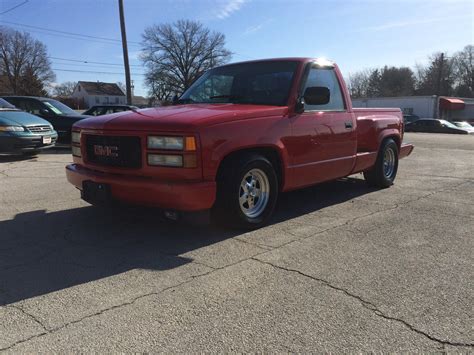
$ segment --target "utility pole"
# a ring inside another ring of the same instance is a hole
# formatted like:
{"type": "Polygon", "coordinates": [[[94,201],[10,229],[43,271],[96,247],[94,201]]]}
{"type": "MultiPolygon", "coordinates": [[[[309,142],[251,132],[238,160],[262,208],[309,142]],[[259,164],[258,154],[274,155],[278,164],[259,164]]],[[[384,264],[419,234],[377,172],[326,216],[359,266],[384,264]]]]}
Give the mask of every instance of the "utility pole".
{"type": "Polygon", "coordinates": [[[130,76],[130,72],[128,52],[125,24],[124,15],[123,0],[118,0],[119,6],[120,20],[121,32],[123,51],[125,74],[126,88],[127,104],[130,105],[132,104],[131,83],[130,76]]]}
{"type": "Polygon", "coordinates": [[[443,71],[444,63],[444,53],[441,53],[440,58],[440,59],[437,82],[436,95],[439,96],[441,91],[441,84],[443,71]]]}

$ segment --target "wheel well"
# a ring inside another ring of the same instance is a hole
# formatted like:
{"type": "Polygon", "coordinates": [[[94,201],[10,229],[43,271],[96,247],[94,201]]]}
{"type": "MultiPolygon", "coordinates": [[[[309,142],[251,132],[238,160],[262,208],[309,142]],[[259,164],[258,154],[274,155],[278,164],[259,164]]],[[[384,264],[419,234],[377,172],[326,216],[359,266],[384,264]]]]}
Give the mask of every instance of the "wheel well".
{"type": "Polygon", "coordinates": [[[383,142],[388,139],[392,139],[394,140],[398,147],[399,150],[401,146],[401,144],[400,137],[395,135],[389,135],[391,136],[383,137],[385,138],[381,141],[383,142]]]}
{"type": "Polygon", "coordinates": [[[282,161],[280,156],[278,152],[275,148],[267,147],[258,147],[254,148],[249,148],[236,151],[230,153],[223,158],[220,163],[217,171],[216,180],[218,181],[222,175],[225,168],[234,161],[237,160],[244,155],[253,154],[257,154],[263,156],[269,160],[273,166],[275,170],[278,180],[279,188],[281,189],[283,185],[283,176],[282,161]]]}

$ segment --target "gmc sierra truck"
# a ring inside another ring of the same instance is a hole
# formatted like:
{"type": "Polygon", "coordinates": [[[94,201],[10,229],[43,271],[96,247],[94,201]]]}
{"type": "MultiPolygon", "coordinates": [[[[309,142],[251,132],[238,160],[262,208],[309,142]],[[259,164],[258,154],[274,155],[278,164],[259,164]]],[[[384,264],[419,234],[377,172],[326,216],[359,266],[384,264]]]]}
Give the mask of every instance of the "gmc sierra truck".
{"type": "Polygon", "coordinates": [[[369,185],[385,188],[393,184],[397,172],[399,159],[407,156],[414,150],[412,145],[403,143],[403,119],[400,109],[354,109],[342,76],[336,64],[322,59],[300,58],[285,58],[246,62],[226,65],[209,70],[191,85],[172,106],[130,111],[81,120],[74,125],[72,135],[73,164],[66,166],[67,179],[80,190],[82,198],[92,204],[101,204],[115,201],[157,207],[174,216],[183,212],[210,210],[214,216],[233,225],[248,228],[257,228],[269,221],[280,193],[304,187],[362,172],[369,185]]]}

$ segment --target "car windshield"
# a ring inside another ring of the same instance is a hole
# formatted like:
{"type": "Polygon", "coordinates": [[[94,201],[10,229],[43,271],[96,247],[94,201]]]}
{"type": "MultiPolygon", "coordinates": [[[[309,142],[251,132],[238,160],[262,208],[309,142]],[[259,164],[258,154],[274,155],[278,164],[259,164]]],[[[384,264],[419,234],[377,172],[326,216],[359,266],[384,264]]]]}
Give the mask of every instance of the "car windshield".
{"type": "Polygon", "coordinates": [[[445,120],[440,120],[440,121],[443,125],[448,127],[451,128],[460,128],[450,122],[445,120]]]}
{"type": "Polygon", "coordinates": [[[0,109],[12,110],[16,110],[16,107],[5,100],[0,98],[0,109]]]}
{"type": "Polygon", "coordinates": [[[50,99],[42,100],[42,102],[51,110],[55,113],[58,114],[74,116],[72,115],[77,115],[79,114],[67,106],[58,101],[50,99]]]}
{"type": "Polygon", "coordinates": [[[294,61],[276,61],[274,62],[258,62],[237,64],[220,67],[211,70],[202,75],[178,100],[178,104],[199,103],[213,103],[218,104],[231,103],[246,104],[273,105],[282,106],[287,104],[290,88],[298,62],[294,61]]]}
{"type": "Polygon", "coordinates": [[[472,128],[474,127],[469,124],[470,123],[464,122],[454,122],[455,125],[462,128],[472,128]]]}

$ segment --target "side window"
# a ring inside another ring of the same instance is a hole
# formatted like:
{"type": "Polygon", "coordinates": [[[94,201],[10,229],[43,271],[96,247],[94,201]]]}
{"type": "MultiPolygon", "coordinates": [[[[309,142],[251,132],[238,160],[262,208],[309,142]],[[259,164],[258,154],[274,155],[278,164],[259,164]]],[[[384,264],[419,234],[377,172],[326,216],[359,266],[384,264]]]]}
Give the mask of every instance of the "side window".
{"type": "Polygon", "coordinates": [[[21,99],[18,103],[20,108],[25,111],[32,114],[36,115],[40,115],[40,111],[43,107],[42,104],[34,100],[25,99],[21,99]]]}
{"type": "Polygon", "coordinates": [[[305,104],[305,109],[308,110],[321,110],[319,111],[330,110],[341,111],[345,110],[344,103],[340,86],[333,68],[313,68],[310,69],[303,92],[308,87],[327,87],[330,92],[330,100],[328,104],[322,105],[309,105],[305,104]]]}
{"type": "Polygon", "coordinates": [[[20,105],[18,100],[16,98],[12,98],[8,97],[7,96],[6,101],[9,103],[13,105],[17,108],[23,110],[24,110],[20,105]]]}

